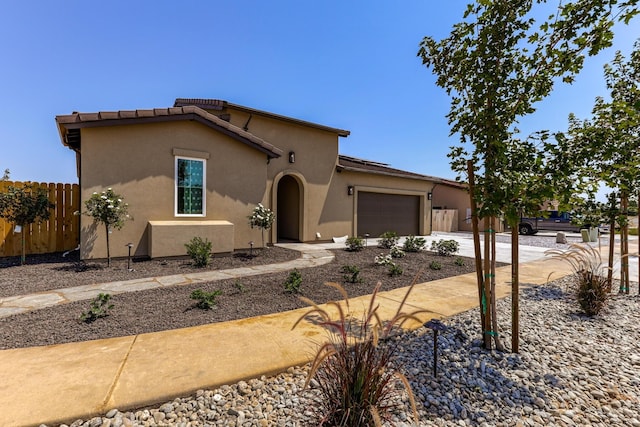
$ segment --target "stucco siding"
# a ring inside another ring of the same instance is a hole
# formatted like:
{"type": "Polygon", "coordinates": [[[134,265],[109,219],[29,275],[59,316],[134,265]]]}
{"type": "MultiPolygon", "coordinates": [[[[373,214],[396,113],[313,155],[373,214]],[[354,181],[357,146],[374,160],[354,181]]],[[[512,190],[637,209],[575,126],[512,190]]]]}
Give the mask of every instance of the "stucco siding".
{"type": "MultiPolygon", "coordinates": [[[[149,256],[147,222],[177,220],[184,221],[225,220],[234,224],[234,243],[236,247],[247,247],[250,240],[259,241],[259,231],[251,230],[247,222],[247,217],[256,203],[265,202],[267,191],[267,155],[196,122],[178,122],[92,128],[82,129],[82,154],[81,171],[82,181],[81,198],[86,201],[94,191],[98,192],[110,187],[116,192],[124,196],[134,220],[127,222],[121,231],[114,230],[111,236],[111,256],[125,256],[127,251],[125,245],[129,242],[133,243],[135,256],[149,256]],[[209,154],[206,163],[206,216],[192,217],[175,217],[175,157],[172,151],[176,148],[209,154]]],[[[81,221],[81,257],[86,258],[102,258],[106,256],[104,230],[93,230],[91,218],[84,216],[81,221]]]]}

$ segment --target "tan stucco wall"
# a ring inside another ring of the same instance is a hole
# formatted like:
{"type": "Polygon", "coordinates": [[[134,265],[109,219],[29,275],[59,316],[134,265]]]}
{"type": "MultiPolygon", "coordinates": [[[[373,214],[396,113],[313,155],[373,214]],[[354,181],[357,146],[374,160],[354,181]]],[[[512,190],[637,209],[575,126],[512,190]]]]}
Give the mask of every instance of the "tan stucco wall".
{"type": "Polygon", "coordinates": [[[457,231],[472,231],[472,225],[470,221],[467,221],[467,210],[470,209],[470,204],[469,195],[466,189],[442,184],[439,184],[434,187],[432,198],[433,206],[442,209],[458,209],[458,218],[457,231]]]}
{"type": "MultiPolygon", "coordinates": [[[[265,202],[267,191],[267,159],[265,154],[196,122],[180,121],[164,123],[92,128],[82,129],[81,200],[87,200],[95,190],[99,192],[109,187],[123,196],[130,207],[130,213],[134,220],[127,222],[122,230],[115,230],[111,235],[111,256],[126,256],[128,242],[133,243],[135,256],[148,256],[148,221],[178,220],[182,221],[227,220],[234,224],[234,243],[237,248],[247,247],[250,240],[260,241],[260,231],[249,229],[247,217],[258,202],[265,202]],[[206,175],[206,216],[191,218],[174,216],[174,174],[175,166],[174,148],[209,153],[206,175]]],[[[83,216],[81,220],[81,257],[86,258],[103,258],[107,255],[103,228],[95,230],[89,217],[83,216]]]]}
{"type": "MultiPolygon", "coordinates": [[[[81,196],[84,201],[95,191],[101,191],[109,187],[126,198],[134,220],[111,234],[111,256],[126,256],[128,242],[134,243],[134,256],[150,256],[148,221],[228,221],[233,224],[233,243],[235,249],[248,247],[250,241],[261,242],[261,232],[248,226],[248,216],[255,205],[260,202],[277,213],[277,196],[279,181],[286,176],[293,177],[299,188],[298,238],[302,241],[327,240],[335,236],[353,235],[357,229],[356,203],[358,191],[369,191],[419,195],[421,199],[421,234],[431,234],[431,205],[426,196],[434,184],[426,181],[336,170],[339,137],[335,132],[254,115],[248,125],[248,131],[281,149],[284,153],[282,157],[268,160],[266,154],[197,122],[183,121],[90,128],[82,128],[81,196]],[[206,215],[202,217],[175,217],[174,203],[175,148],[207,156],[206,182],[207,186],[206,215]],[[347,195],[347,186],[355,186],[355,195],[347,195]],[[289,163],[289,151],[295,152],[295,162],[289,163]]],[[[82,217],[81,256],[85,258],[104,258],[106,254],[104,231],[92,229],[91,218],[82,217]]],[[[231,123],[243,128],[249,117],[246,113],[231,111],[231,123]]],[[[278,233],[277,221],[265,237],[268,243],[276,242],[278,233]]],[[[215,252],[223,252],[227,249],[213,247],[215,252]]]]}

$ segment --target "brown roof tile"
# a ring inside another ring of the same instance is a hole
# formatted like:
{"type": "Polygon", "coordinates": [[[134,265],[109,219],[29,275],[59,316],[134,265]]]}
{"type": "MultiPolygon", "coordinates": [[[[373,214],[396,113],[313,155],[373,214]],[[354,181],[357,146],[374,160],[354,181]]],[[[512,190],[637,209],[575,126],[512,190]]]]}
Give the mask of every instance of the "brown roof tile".
{"type": "Polygon", "coordinates": [[[77,113],[55,116],[63,144],[75,149],[79,148],[78,140],[79,136],[78,129],[97,126],[152,122],[160,122],[174,119],[195,120],[226,134],[233,138],[253,147],[265,153],[271,157],[279,157],[284,153],[280,149],[260,138],[231,124],[208,112],[198,107],[193,106],[162,108],[139,110],[124,110],[108,112],[88,113],[77,113]],[[73,143],[70,142],[69,133],[73,131],[73,143]]]}

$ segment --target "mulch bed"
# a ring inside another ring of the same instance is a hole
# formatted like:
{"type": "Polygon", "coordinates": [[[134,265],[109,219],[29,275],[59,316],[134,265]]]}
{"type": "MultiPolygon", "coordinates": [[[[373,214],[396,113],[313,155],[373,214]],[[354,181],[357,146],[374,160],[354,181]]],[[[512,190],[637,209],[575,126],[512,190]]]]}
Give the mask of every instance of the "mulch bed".
{"type": "MultiPolygon", "coordinates": [[[[298,297],[303,295],[318,303],[341,299],[339,292],[323,283],[336,282],[343,284],[351,297],[370,294],[379,281],[383,291],[452,276],[474,272],[473,259],[463,258],[464,266],[455,263],[457,257],[442,257],[430,252],[411,253],[394,261],[405,271],[401,276],[389,277],[386,267],[374,265],[375,255],[388,251],[377,248],[367,248],[361,252],[333,251],[337,259],[323,266],[300,270],[302,283],[299,294],[285,292],[284,286],[290,272],[270,274],[199,284],[178,286],[113,295],[112,300],[114,307],[109,316],[87,323],[78,321],[80,314],[88,310],[90,301],[75,302],[33,311],[0,319],[0,349],[27,347],[131,335],[233,320],[305,307],[298,297]],[[221,290],[217,306],[211,310],[198,309],[190,295],[196,289],[207,291],[221,290]],[[357,266],[360,270],[361,283],[346,283],[342,269],[344,265],[357,266]],[[440,263],[443,268],[434,271],[429,266],[433,260],[440,263]]],[[[27,266],[8,266],[0,261],[0,289],[7,285],[11,290],[1,290],[12,295],[30,293],[82,284],[131,279],[133,272],[148,277],[181,273],[186,270],[203,271],[190,266],[190,260],[149,261],[133,264],[135,272],[126,271],[126,260],[117,260],[109,269],[104,262],[83,263],[76,261],[61,261],[31,261],[27,266]]],[[[258,250],[258,257],[229,256],[214,258],[213,269],[220,269],[285,261],[298,257],[297,253],[276,247],[258,250]]]]}

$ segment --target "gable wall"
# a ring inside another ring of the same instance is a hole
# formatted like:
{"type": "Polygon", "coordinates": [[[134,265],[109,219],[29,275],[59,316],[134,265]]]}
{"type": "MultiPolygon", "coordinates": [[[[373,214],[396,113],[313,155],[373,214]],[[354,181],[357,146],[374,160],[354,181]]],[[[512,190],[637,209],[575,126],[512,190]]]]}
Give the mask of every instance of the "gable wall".
{"type": "MultiPolygon", "coordinates": [[[[99,192],[109,187],[123,196],[130,207],[130,213],[135,220],[126,223],[122,230],[114,230],[110,238],[112,256],[126,256],[128,242],[133,242],[135,256],[148,256],[148,221],[165,221],[178,219],[182,221],[225,220],[234,223],[234,244],[236,248],[247,247],[250,240],[260,241],[259,231],[249,229],[247,218],[254,206],[261,202],[266,204],[267,190],[267,155],[196,122],[179,121],[165,123],[89,128],[82,129],[81,200],[87,200],[94,191],[99,192]],[[174,147],[208,153],[206,181],[207,188],[206,217],[174,217],[174,172],[175,166],[174,147]]],[[[91,217],[83,216],[81,220],[81,257],[86,258],[105,258],[106,254],[104,230],[93,230],[91,217]]]]}

